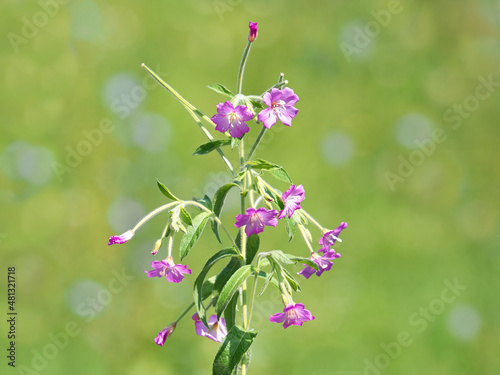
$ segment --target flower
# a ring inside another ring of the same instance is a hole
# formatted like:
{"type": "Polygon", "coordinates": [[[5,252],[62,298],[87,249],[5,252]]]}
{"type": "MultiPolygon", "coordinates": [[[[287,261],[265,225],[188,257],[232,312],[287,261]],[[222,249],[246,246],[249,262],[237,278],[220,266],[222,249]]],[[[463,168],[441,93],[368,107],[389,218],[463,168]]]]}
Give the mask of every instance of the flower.
{"type": "Polygon", "coordinates": [[[110,245],[117,244],[121,244],[126,242],[131,239],[134,235],[135,234],[133,230],[128,230],[128,231],[118,236],[114,235],[109,237],[108,246],[110,245]]]}
{"type": "Polygon", "coordinates": [[[249,32],[248,40],[249,42],[253,42],[256,39],[257,35],[257,23],[249,22],[250,34],[249,32]]]}
{"type": "Polygon", "coordinates": [[[168,337],[169,336],[173,333],[176,327],[176,322],[174,322],[169,325],[160,331],[155,339],[156,344],[163,346],[164,343],[168,337]]]}
{"type": "Polygon", "coordinates": [[[335,229],[331,231],[326,232],[319,241],[319,244],[323,246],[322,247],[319,251],[320,252],[328,252],[331,246],[333,246],[338,239],[341,243],[341,241],[338,237],[338,236],[343,229],[347,228],[348,224],[345,222],[341,222],[341,224],[335,229]]]}
{"type": "Polygon", "coordinates": [[[210,119],[217,125],[215,129],[223,133],[229,130],[231,137],[236,138],[240,138],[241,136],[249,131],[249,126],[244,122],[251,120],[254,116],[250,110],[245,105],[240,105],[235,108],[229,100],[224,103],[219,103],[217,106],[217,114],[210,119]]]}
{"type": "Polygon", "coordinates": [[[179,283],[183,280],[184,276],[183,274],[191,274],[192,270],[187,268],[187,266],[180,264],[175,265],[171,256],[168,256],[165,260],[159,261],[154,261],[150,264],[153,270],[147,271],[143,271],[147,273],[149,278],[156,277],[160,277],[165,276],[169,282],[179,283]]]}
{"type": "Polygon", "coordinates": [[[283,313],[277,313],[273,315],[269,318],[271,322],[280,323],[284,322],[283,327],[285,329],[291,325],[295,325],[302,326],[303,322],[313,320],[316,318],[312,315],[309,310],[305,309],[303,304],[299,303],[295,304],[289,304],[284,308],[283,313]]]}
{"type": "Polygon", "coordinates": [[[292,89],[287,87],[282,90],[273,87],[270,92],[266,92],[263,96],[263,100],[269,108],[267,108],[259,112],[258,116],[258,120],[262,122],[264,126],[269,129],[277,122],[277,116],[283,124],[287,126],[291,126],[292,119],[297,115],[298,111],[299,110],[292,106],[299,100],[299,98],[292,89]]]}
{"type": "Polygon", "coordinates": [[[212,315],[208,320],[209,328],[206,327],[200,319],[196,312],[192,317],[195,323],[196,334],[200,336],[204,336],[214,341],[222,343],[227,334],[227,330],[224,318],[222,318],[218,321],[216,315],[212,315]]]}
{"type": "Polygon", "coordinates": [[[304,189],[302,185],[297,186],[293,184],[282,196],[283,201],[285,206],[283,210],[281,210],[278,216],[278,219],[281,219],[287,216],[291,218],[296,209],[301,209],[300,204],[305,198],[305,193],[304,189]]]}
{"type": "Polygon", "coordinates": [[[325,254],[321,255],[317,253],[312,253],[310,259],[314,261],[318,266],[318,270],[306,265],[304,269],[297,273],[303,275],[307,279],[315,273],[319,277],[323,272],[331,270],[334,263],[332,260],[341,257],[341,253],[336,253],[333,249],[331,251],[327,251],[325,254]]]}
{"type": "Polygon", "coordinates": [[[236,216],[236,221],[235,226],[239,228],[245,225],[245,232],[248,238],[252,234],[257,234],[263,232],[265,225],[270,226],[277,227],[278,221],[276,217],[278,213],[276,210],[268,210],[262,207],[257,209],[251,207],[246,209],[246,214],[240,214],[236,216]]]}

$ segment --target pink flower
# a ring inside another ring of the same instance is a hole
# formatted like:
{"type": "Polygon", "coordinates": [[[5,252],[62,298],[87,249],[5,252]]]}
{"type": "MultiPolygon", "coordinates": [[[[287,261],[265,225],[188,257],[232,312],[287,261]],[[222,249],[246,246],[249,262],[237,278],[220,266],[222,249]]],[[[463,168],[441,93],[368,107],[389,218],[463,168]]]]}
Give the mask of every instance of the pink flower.
{"type": "Polygon", "coordinates": [[[180,264],[175,265],[171,256],[168,256],[165,260],[159,261],[154,261],[150,264],[153,270],[147,271],[143,271],[147,273],[149,278],[156,277],[160,277],[165,276],[169,282],[179,283],[183,280],[184,276],[183,274],[191,274],[192,270],[187,268],[187,266],[180,264]]]}
{"type": "Polygon", "coordinates": [[[251,42],[255,41],[255,40],[257,36],[257,23],[249,22],[249,24],[250,32],[248,37],[248,41],[251,42]]]}
{"type": "Polygon", "coordinates": [[[245,105],[240,105],[235,108],[229,100],[224,103],[219,103],[217,106],[217,114],[210,119],[217,125],[215,129],[223,133],[227,132],[228,130],[232,138],[240,138],[241,136],[249,131],[249,126],[244,122],[251,120],[254,116],[250,110],[245,105]]]}
{"type": "Polygon", "coordinates": [[[169,336],[173,333],[175,329],[177,324],[174,322],[169,325],[160,331],[155,339],[156,344],[163,346],[164,343],[168,337],[169,336]]]}
{"type": "Polygon", "coordinates": [[[341,257],[341,253],[336,253],[335,250],[327,251],[324,255],[320,255],[317,253],[312,253],[311,258],[318,266],[318,270],[306,265],[304,269],[297,273],[303,275],[307,279],[315,273],[319,277],[323,272],[331,270],[334,263],[333,260],[341,257]]]}
{"type": "Polygon", "coordinates": [[[135,233],[131,230],[128,231],[118,236],[114,235],[109,237],[108,245],[119,244],[125,243],[133,237],[135,233]]]}
{"type": "Polygon", "coordinates": [[[262,110],[258,115],[258,120],[262,122],[264,127],[271,128],[277,121],[277,116],[283,124],[287,126],[291,126],[292,119],[297,115],[298,111],[293,105],[299,100],[299,98],[292,89],[287,87],[282,90],[273,87],[270,92],[266,92],[263,96],[263,100],[269,108],[262,110]]]}
{"type": "Polygon", "coordinates": [[[217,321],[217,315],[212,315],[208,320],[209,328],[206,327],[200,319],[196,312],[192,317],[195,322],[196,334],[200,336],[204,336],[214,341],[222,343],[227,334],[227,330],[224,318],[221,318],[220,321],[217,321]]]}
{"type": "Polygon", "coordinates": [[[320,248],[319,252],[328,252],[331,246],[333,246],[338,239],[341,243],[341,241],[338,237],[340,233],[343,229],[347,228],[348,224],[345,222],[341,222],[341,223],[338,227],[331,231],[326,232],[319,241],[319,244],[322,245],[321,250],[320,248]]]}
{"type": "Polygon", "coordinates": [[[283,313],[277,313],[273,315],[269,318],[271,322],[280,323],[284,322],[283,327],[285,329],[291,325],[295,325],[302,326],[303,322],[313,320],[316,318],[306,309],[305,309],[303,304],[298,303],[296,304],[289,304],[284,308],[283,313]]]}
{"type": "Polygon", "coordinates": [[[276,217],[278,213],[276,210],[268,210],[262,207],[257,209],[251,207],[246,209],[246,214],[240,214],[236,216],[236,221],[235,225],[238,229],[245,225],[245,232],[248,237],[252,234],[257,234],[263,232],[265,225],[270,226],[277,227],[278,221],[276,217]]]}
{"type": "Polygon", "coordinates": [[[291,218],[293,214],[296,210],[301,208],[300,204],[305,198],[305,193],[304,189],[302,185],[297,186],[293,185],[283,194],[282,198],[285,206],[283,210],[281,210],[278,216],[278,219],[281,219],[287,216],[291,218]]]}

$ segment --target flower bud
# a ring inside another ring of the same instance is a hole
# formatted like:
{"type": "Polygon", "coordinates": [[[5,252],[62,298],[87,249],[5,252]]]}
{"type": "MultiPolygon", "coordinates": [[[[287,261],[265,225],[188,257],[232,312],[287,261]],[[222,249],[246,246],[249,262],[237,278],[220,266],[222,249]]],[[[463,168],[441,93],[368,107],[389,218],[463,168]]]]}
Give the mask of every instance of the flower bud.
{"type": "Polygon", "coordinates": [[[257,23],[249,22],[249,24],[250,32],[248,37],[248,41],[251,42],[255,41],[255,40],[257,36],[257,23]]]}
{"type": "Polygon", "coordinates": [[[156,255],[160,248],[162,244],[162,240],[160,239],[158,240],[157,240],[155,244],[152,253],[151,251],[152,255],[156,255]]]}

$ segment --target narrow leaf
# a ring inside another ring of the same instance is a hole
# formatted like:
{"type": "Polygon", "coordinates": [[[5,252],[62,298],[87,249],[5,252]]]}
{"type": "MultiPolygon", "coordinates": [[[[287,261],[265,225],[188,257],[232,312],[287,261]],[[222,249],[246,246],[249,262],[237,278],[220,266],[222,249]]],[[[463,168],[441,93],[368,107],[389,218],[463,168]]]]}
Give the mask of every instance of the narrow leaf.
{"type": "Polygon", "coordinates": [[[249,265],[244,265],[237,270],[231,277],[224,286],[221,291],[218,299],[216,308],[217,318],[219,319],[229,303],[232,297],[241,285],[253,272],[253,266],[249,265]]]}
{"type": "Polygon", "coordinates": [[[275,178],[282,180],[289,183],[293,183],[290,177],[283,167],[276,164],[274,164],[262,159],[257,159],[254,161],[252,161],[245,163],[254,169],[261,170],[266,170],[270,172],[275,178]]]}
{"type": "Polygon", "coordinates": [[[275,250],[262,254],[265,256],[269,258],[271,258],[279,264],[284,265],[290,265],[294,263],[295,262],[291,260],[280,250],[275,250]]]}
{"type": "Polygon", "coordinates": [[[212,202],[210,198],[206,195],[202,198],[197,198],[195,197],[192,199],[201,204],[207,208],[211,211],[213,210],[212,202]]]}
{"type": "Polygon", "coordinates": [[[215,83],[213,84],[209,84],[207,87],[212,90],[216,92],[232,98],[235,96],[230,90],[223,85],[221,84],[215,83]]]}
{"type": "Polygon", "coordinates": [[[290,219],[287,217],[285,217],[286,221],[286,230],[288,234],[289,238],[289,242],[293,239],[296,232],[296,224],[294,220],[290,219]]]}
{"type": "MultiPolygon", "coordinates": [[[[226,258],[226,257],[238,255],[238,252],[233,248],[228,248],[219,251],[208,260],[200,273],[197,277],[194,283],[193,294],[193,299],[199,316],[203,323],[208,327],[206,320],[205,308],[202,302],[203,300],[204,293],[203,289],[205,285],[204,279],[213,265],[222,259],[226,258]]],[[[212,291],[215,284],[215,278],[212,285],[212,291]]]]}
{"type": "Polygon", "coordinates": [[[231,277],[241,265],[239,258],[233,257],[219,274],[216,279],[214,287],[214,290],[220,292],[224,286],[231,277]]]}
{"type": "Polygon", "coordinates": [[[300,291],[300,286],[296,280],[288,270],[284,268],[282,268],[282,272],[286,280],[291,287],[295,292],[300,291]]]}
{"type": "Polygon", "coordinates": [[[193,221],[192,220],[193,225],[188,227],[187,232],[181,240],[180,245],[180,256],[181,260],[187,255],[198,240],[205,227],[206,223],[208,219],[213,213],[202,212],[195,217],[193,221]]]}
{"type": "Polygon", "coordinates": [[[175,201],[180,201],[180,199],[179,199],[172,194],[164,184],[157,180],[157,183],[158,187],[162,193],[164,195],[168,198],[175,201]]]}
{"type": "Polygon", "coordinates": [[[207,154],[223,146],[225,146],[231,144],[231,139],[227,138],[228,139],[213,140],[207,143],[201,145],[197,148],[193,154],[194,155],[202,155],[207,154]]]}
{"type": "Polygon", "coordinates": [[[232,187],[239,186],[238,184],[232,182],[224,185],[219,188],[214,195],[213,203],[213,210],[216,216],[219,217],[222,211],[223,206],[225,198],[226,198],[227,194],[232,187]]]}
{"type": "Polygon", "coordinates": [[[227,329],[229,330],[235,325],[236,319],[236,307],[238,303],[239,292],[236,292],[231,299],[227,306],[227,307],[224,312],[224,317],[227,329]]]}
{"type": "Polygon", "coordinates": [[[214,360],[212,374],[215,375],[231,375],[246,353],[252,344],[254,339],[257,335],[257,332],[248,332],[237,326],[233,326],[229,331],[223,343],[219,349],[214,360]]]}
{"type": "Polygon", "coordinates": [[[184,223],[188,225],[188,226],[192,226],[193,224],[191,216],[184,207],[180,207],[180,217],[184,223]]]}
{"type": "Polygon", "coordinates": [[[256,234],[252,234],[251,236],[247,238],[246,251],[246,264],[251,264],[255,256],[258,251],[260,242],[259,236],[256,234]]]}

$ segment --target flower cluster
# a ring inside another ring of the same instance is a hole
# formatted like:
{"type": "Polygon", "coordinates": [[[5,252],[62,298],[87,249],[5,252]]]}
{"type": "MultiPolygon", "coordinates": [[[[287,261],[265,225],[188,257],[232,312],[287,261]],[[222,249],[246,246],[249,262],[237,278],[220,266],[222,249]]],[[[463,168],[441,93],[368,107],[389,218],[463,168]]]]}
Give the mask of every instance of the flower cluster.
{"type": "Polygon", "coordinates": [[[314,320],[315,316],[302,304],[294,302],[293,293],[299,290],[299,283],[286,267],[296,264],[305,266],[297,273],[308,279],[315,273],[318,277],[332,269],[335,260],[341,256],[333,247],[340,239],[340,233],[348,227],[345,221],[333,230],[324,229],[302,206],[306,197],[303,184],[293,184],[289,175],[281,166],[253,157],[266,131],[279,122],[290,127],[299,110],[295,106],[299,99],[281,73],[277,83],[260,95],[242,95],[243,72],[250,48],[257,38],[257,23],[250,22],[248,40],[238,75],[236,95],[219,83],[208,87],[231,98],[216,106],[217,113],[210,118],[182,97],[151,70],[143,65],[149,73],[180,102],[195,120],[209,140],[195,150],[195,155],[204,155],[216,150],[230,171],[232,179],[217,189],[213,196],[183,200],[172,194],[165,185],[158,181],[158,188],[169,201],[150,212],[131,229],[122,234],[109,237],[108,245],[123,244],[132,239],[138,229],[160,213],[167,213],[166,223],[160,237],[154,243],[152,255],[156,257],[165,241],[167,249],[166,258],[151,260],[151,270],[144,270],[148,278],[164,278],[173,286],[189,278],[193,271],[181,262],[188,256],[207,226],[210,227],[223,248],[214,254],[209,254],[206,263],[195,279],[192,303],[181,313],[178,319],[161,329],[154,340],[156,344],[162,346],[175,330],[180,321],[195,307],[196,311],[192,316],[196,335],[224,344],[221,349],[229,347],[221,356],[240,355],[228,361],[234,365],[225,373],[245,373],[233,368],[237,363],[240,369],[255,334],[250,327],[252,314],[258,283],[262,282],[261,295],[269,284],[279,288],[284,307],[282,311],[269,316],[269,322],[283,324],[284,329],[314,320]],[[305,242],[304,255],[292,255],[279,250],[261,251],[259,234],[285,224],[290,242],[298,232],[305,242]],[[234,227],[224,226],[222,214],[225,199],[230,189],[239,189],[240,211],[234,218],[234,227]],[[228,145],[238,150],[239,170],[235,168],[224,152],[228,145]],[[251,126],[257,126],[260,131],[246,154],[244,144],[251,126]],[[268,175],[286,182],[287,189],[283,192],[267,180],[268,175]],[[212,276],[211,267],[223,259],[229,261],[219,274],[212,276]],[[203,124],[202,120],[224,135],[216,140],[203,124]],[[320,231],[318,243],[308,229],[309,224],[320,231]],[[180,236],[178,257],[172,255],[176,236],[180,236]],[[232,352],[229,343],[237,339],[242,347],[232,352]],[[253,288],[248,287],[247,280],[253,280],[253,288]],[[209,314],[212,309],[217,314],[209,314]]]}

